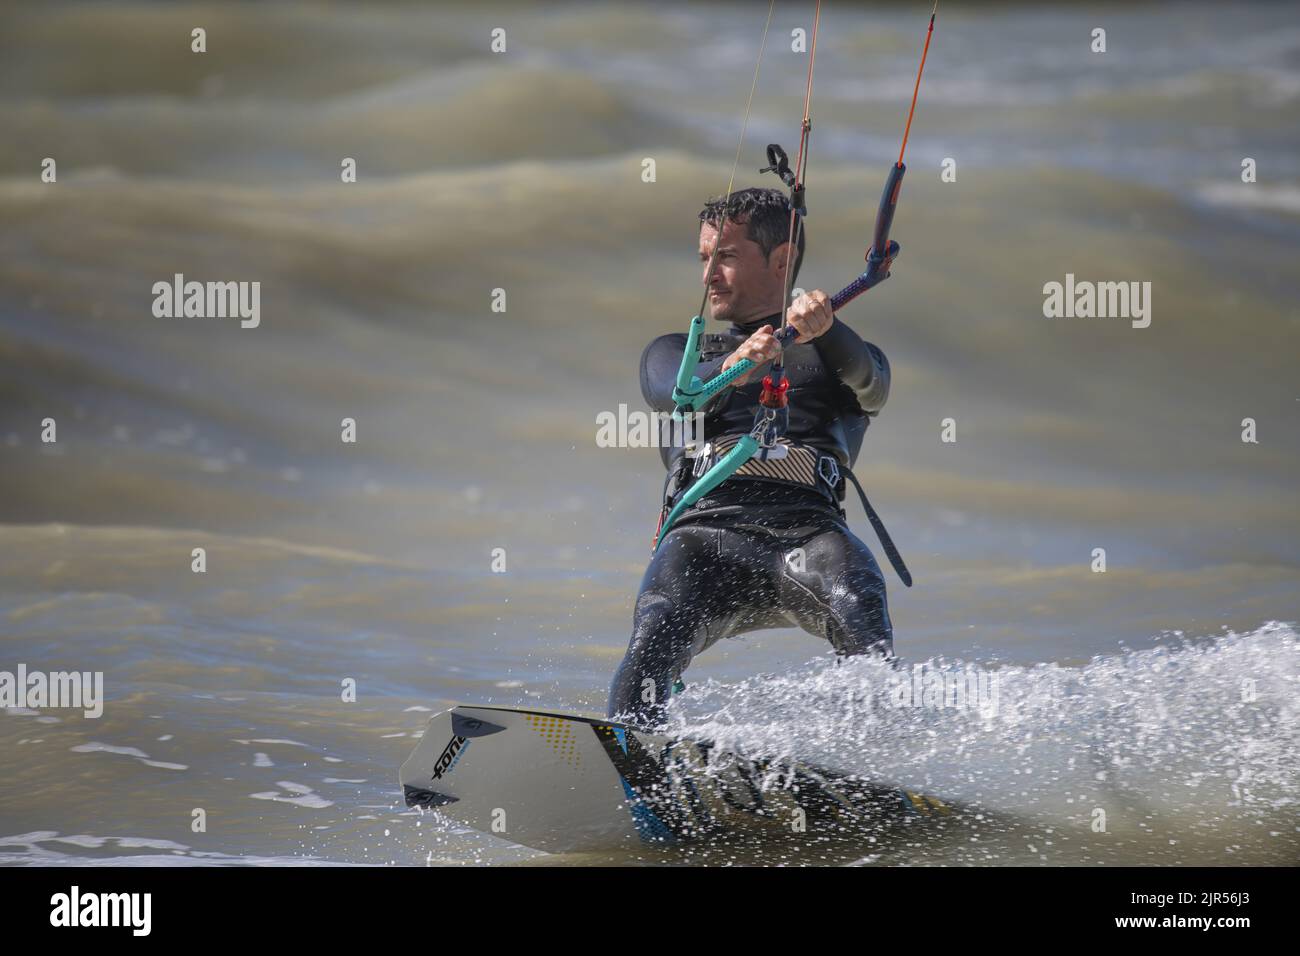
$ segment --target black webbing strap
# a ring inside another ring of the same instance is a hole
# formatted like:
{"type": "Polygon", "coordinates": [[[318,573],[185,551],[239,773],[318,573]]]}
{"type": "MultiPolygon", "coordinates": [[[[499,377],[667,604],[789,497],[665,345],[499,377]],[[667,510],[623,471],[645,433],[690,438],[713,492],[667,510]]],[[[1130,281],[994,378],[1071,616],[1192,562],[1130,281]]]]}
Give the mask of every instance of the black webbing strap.
{"type": "Polygon", "coordinates": [[[858,492],[865,512],[877,535],[895,571],[906,586],[911,587],[913,582],[911,575],[879,516],[869,502],[858,480],[851,469],[844,468],[843,472],[851,480],[858,492]]]}

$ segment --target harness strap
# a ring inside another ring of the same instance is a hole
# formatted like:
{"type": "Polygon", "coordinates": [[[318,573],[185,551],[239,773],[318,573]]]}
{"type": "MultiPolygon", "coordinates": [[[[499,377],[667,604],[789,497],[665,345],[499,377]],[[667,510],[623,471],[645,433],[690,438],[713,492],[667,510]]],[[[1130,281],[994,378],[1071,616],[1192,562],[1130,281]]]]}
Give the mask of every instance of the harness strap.
{"type": "Polygon", "coordinates": [[[878,514],[871,505],[861,485],[851,469],[845,468],[844,472],[852,482],[857,490],[865,512],[877,535],[895,571],[906,586],[911,587],[913,582],[911,575],[878,514]]]}

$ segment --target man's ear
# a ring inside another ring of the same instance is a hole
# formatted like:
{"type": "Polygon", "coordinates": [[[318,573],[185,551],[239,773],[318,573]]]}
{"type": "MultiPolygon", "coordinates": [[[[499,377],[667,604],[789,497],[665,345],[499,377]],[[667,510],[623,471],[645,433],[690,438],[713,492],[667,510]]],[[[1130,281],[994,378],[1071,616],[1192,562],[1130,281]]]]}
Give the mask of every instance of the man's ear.
{"type": "MultiPolygon", "coordinates": [[[[787,254],[791,246],[790,242],[783,242],[772,250],[768,257],[769,264],[775,265],[778,274],[783,275],[787,264],[787,254]]],[[[793,266],[793,255],[789,259],[790,266],[793,266]]]]}

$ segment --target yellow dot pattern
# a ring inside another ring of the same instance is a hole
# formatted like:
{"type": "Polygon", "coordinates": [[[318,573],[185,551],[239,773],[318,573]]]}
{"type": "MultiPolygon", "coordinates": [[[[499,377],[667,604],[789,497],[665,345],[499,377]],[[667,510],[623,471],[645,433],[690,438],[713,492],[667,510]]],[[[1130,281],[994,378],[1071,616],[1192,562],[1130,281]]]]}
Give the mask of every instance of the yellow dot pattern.
{"type": "Polygon", "coordinates": [[[534,714],[529,714],[524,717],[532,727],[539,733],[552,749],[567,765],[575,767],[580,765],[581,755],[577,748],[571,722],[560,718],[534,714]]]}
{"type": "Polygon", "coordinates": [[[940,814],[945,815],[951,812],[950,808],[935,797],[915,793],[908,791],[903,791],[918,812],[924,815],[931,814],[931,807],[940,814]]]}

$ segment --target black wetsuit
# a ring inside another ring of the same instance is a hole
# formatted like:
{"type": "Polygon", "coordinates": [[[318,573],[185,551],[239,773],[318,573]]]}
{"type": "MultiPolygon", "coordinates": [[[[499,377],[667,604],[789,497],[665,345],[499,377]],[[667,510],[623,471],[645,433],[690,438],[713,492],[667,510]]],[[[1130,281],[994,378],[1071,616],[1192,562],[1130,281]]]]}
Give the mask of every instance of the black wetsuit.
{"type": "MultiPolygon", "coordinates": [[[[892,656],[892,631],[883,576],[870,550],[845,524],[843,477],[834,491],[824,482],[815,488],[751,478],[732,477],[684,513],[666,535],[644,575],[634,612],[633,632],[627,652],[613,679],[607,714],[647,728],[660,724],[672,685],[694,657],[719,639],[765,628],[795,626],[827,639],[838,654],[849,655],[873,651],[892,656]]],[[[786,348],[782,357],[790,384],[787,439],[833,456],[844,469],[856,460],[869,419],[881,410],[889,394],[890,368],[882,352],[836,318],[828,331],[811,342],[786,348]]],[[[661,336],[649,344],[641,358],[641,387],[646,401],[655,411],[672,412],[672,393],[687,336],[681,333],[661,336]]],[[[748,384],[726,391],[705,410],[704,437],[750,432],[766,366],[753,373],[748,384]]],[[[695,372],[705,382],[718,372],[725,358],[763,324],[781,325],[779,314],[702,339],[702,359],[695,372]]],[[[683,448],[660,447],[669,472],[669,491],[690,472],[681,468],[683,448]]]]}

